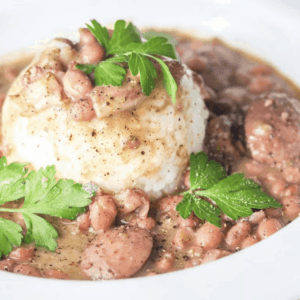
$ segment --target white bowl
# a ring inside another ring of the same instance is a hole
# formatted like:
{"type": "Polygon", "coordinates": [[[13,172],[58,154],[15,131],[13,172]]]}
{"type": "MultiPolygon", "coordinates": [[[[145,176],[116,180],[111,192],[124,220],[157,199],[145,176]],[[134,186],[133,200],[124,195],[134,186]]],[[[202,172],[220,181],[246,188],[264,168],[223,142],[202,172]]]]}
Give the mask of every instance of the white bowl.
{"type": "MultiPolygon", "coordinates": [[[[198,29],[200,34],[218,36],[231,43],[267,59],[300,85],[300,41],[299,37],[300,15],[298,11],[286,7],[282,2],[268,1],[225,0],[197,1],[154,0],[150,2],[139,0],[84,1],[85,6],[78,6],[82,1],[51,0],[47,6],[37,1],[16,2],[12,1],[0,7],[0,19],[2,24],[0,32],[0,53],[18,50],[39,41],[67,32],[71,32],[91,19],[96,18],[103,24],[111,24],[117,19],[131,19],[139,26],[153,25],[191,29],[198,29]]],[[[192,298],[196,299],[267,300],[296,300],[300,295],[300,273],[298,269],[300,265],[300,219],[298,219],[271,237],[245,250],[205,265],[158,276],[121,280],[96,282],[78,281],[62,281],[27,277],[0,271],[0,281],[1,299],[52,299],[116,299],[129,300],[178,299],[192,298]]]]}

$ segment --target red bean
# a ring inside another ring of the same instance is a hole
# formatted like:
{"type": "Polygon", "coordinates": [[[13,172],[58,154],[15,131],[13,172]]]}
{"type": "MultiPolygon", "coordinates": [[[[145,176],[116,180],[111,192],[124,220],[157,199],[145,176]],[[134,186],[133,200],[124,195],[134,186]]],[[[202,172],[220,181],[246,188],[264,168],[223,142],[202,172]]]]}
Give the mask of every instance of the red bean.
{"type": "Polygon", "coordinates": [[[263,239],[268,237],[273,234],[279,230],[283,227],[280,221],[276,219],[272,218],[266,220],[266,219],[260,222],[257,229],[257,234],[260,239],[263,239]]]}
{"type": "Polygon", "coordinates": [[[283,209],[281,208],[267,208],[269,209],[265,209],[265,212],[268,217],[274,218],[278,218],[282,217],[283,211],[283,209]]]}
{"type": "Polygon", "coordinates": [[[266,216],[263,210],[259,210],[261,211],[255,212],[249,217],[249,221],[253,224],[257,224],[264,219],[265,219],[266,216]]]}
{"type": "Polygon", "coordinates": [[[90,223],[89,212],[85,213],[77,217],[77,224],[79,228],[80,231],[83,232],[87,231],[89,229],[90,225],[90,223]]]}
{"type": "Polygon", "coordinates": [[[298,167],[289,166],[284,169],[283,174],[285,178],[285,179],[288,183],[295,184],[300,182],[300,172],[298,168],[298,167]]]}
{"type": "Polygon", "coordinates": [[[80,40],[79,42],[81,46],[92,43],[96,43],[97,41],[95,37],[89,29],[85,28],[81,28],[79,31],[80,35],[80,40]]]}
{"type": "Polygon", "coordinates": [[[253,236],[250,236],[244,239],[241,245],[241,249],[244,249],[253,245],[257,243],[260,240],[257,237],[252,235],[253,236]]]}
{"type": "Polygon", "coordinates": [[[115,194],[116,205],[117,205],[119,211],[124,214],[127,214],[133,211],[138,210],[139,219],[140,218],[146,218],[150,207],[150,200],[148,196],[143,190],[139,189],[125,189],[118,192],[120,193],[115,194]]]}
{"type": "Polygon", "coordinates": [[[95,43],[90,43],[86,45],[81,49],[80,54],[80,62],[87,64],[96,64],[105,59],[105,49],[97,42],[95,43]]]}
{"type": "Polygon", "coordinates": [[[192,245],[193,245],[195,238],[195,232],[189,227],[182,227],[177,230],[173,238],[173,244],[179,248],[186,248],[192,245]]]}
{"type": "Polygon", "coordinates": [[[158,202],[157,211],[161,213],[169,212],[173,212],[176,211],[176,207],[179,202],[183,199],[183,196],[173,195],[175,196],[169,196],[165,197],[158,202]]]}
{"type": "Polygon", "coordinates": [[[63,78],[63,81],[64,89],[67,95],[72,97],[77,100],[78,100],[87,96],[86,95],[92,91],[92,84],[90,80],[87,75],[83,72],[77,69],[73,70],[71,69],[66,72],[63,78]]]}
{"type": "Polygon", "coordinates": [[[18,265],[14,268],[13,272],[16,273],[29,276],[42,277],[41,272],[36,268],[30,265],[26,264],[20,264],[22,265],[18,265]]]}
{"type": "Polygon", "coordinates": [[[5,271],[12,272],[16,263],[14,260],[9,259],[5,259],[0,261],[0,270],[5,271]]]}
{"type": "Polygon", "coordinates": [[[183,176],[183,182],[184,186],[186,189],[190,189],[190,171],[188,170],[183,176]]]}
{"type": "Polygon", "coordinates": [[[9,258],[14,260],[18,262],[27,262],[32,260],[35,254],[35,249],[33,248],[17,248],[9,254],[9,258]]]}
{"type": "Polygon", "coordinates": [[[223,250],[216,249],[212,249],[212,250],[207,251],[204,256],[202,262],[202,264],[213,261],[228,255],[232,253],[231,252],[223,250]]]}
{"type": "Polygon", "coordinates": [[[273,72],[273,68],[271,66],[265,65],[258,65],[254,66],[252,69],[251,68],[249,72],[251,75],[258,76],[267,76],[272,74],[273,72]]]}
{"type": "Polygon", "coordinates": [[[270,91],[272,89],[273,83],[271,79],[267,77],[256,77],[256,78],[252,80],[252,81],[249,85],[249,91],[254,94],[258,94],[270,91]]]}
{"type": "Polygon", "coordinates": [[[222,240],[223,236],[221,229],[213,225],[208,222],[207,222],[197,231],[196,236],[196,241],[197,245],[201,246],[205,250],[213,249],[218,247],[222,240]]]}
{"type": "Polygon", "coordinates": [[[46,270],[44,273],[44,277],[49,278],[56,279],[60,279],[67,280],[71,279],[69,275],[59,270],[49,269],[51,270],[46,270]]]}
{"type": "Polygon", "coordinates": [[[164,253],[163,251],[161,258],[158,259],[155,264],[156,269],[157,269],[161,272],[166,272],[170,270],[173,266],[175,261],[175,257],[173,253],[169,251],[165,251],[164,253]]]}
{"type": "Polygon", "coordinates": [[[192,259],[198,259],[202,258],[202,256],[204,252],[203,248],[198,246],[192,246],[187,253],[188,257],[192,259]]]}
{"type": "Polygon", "coordinates": [[[247,173],[251,175],[260,175],[265,169],[265,165],[259,163],[253,160],[251,161],[246,163],[245,166],[247,173]]]}
{"type": "Polygon", "coordinates": [[[187,227],[196,228],[200,225],[201,221],[199,218],[192,213],[187,219],[180,218],[179,221],[179,226],[182,227],[187,227]]]}
{"type": "Polygon", "coordinates": [[[148,217],[143,219],[137,218],[131,219],[128,224],[129,226],[133,226],[150,231],[156,226],[156,223],[154,219],[148,217]]]}
{"type": "Polygon", "coordinates": [[[299,186],[297,185],[291,185],[289,186],[285,189],[283,195],[284,193],[284,197],[285,196],[297,195],[299,192],[299,186]]]}
{"type": "Polygon", "coordinates": [[[204,61],[197,57],[191,57],[186,63],[189,68],[194,71],[198,72],[202,72],[206,67],[206,65],[204,61]]]}
{"type": "Polygon", "coordinates": [[[298,217],[300,213],[300,200],[299,196],[293,195],[291,196],[287,196],[282,198],[282,205],[284,206],[283,211],[284,214],[287,219],[291,221],[298,217]]]}
{"type": "Polygon", "coordinates": [[[130,136],[129,139],[126,144],[127,144],[128,148],[131,149],[135,149],[139,148],[139,147],[141,144],[140,140],[136,137],[134,136],[130,136]]]}
{"type": "Polygon", "coordinates": [[[249,234],[250,232],[251,227],[249,223],[247,222],[239,222],[230,229],[227,234],[225,240],[226,244],[230,247],[228,248],[234,248],[238,247],[249,234]]]}
{"type": "Polygon", "coordinates": [[[81,99],[77,101],[76,101],[71,108],[70,112],[72,117],[75,121],[89,121],[96,117],[96,114],[94,109],[92,100],[88,99],[81,99]]]}
{"type": "Polygon", "coordinates": [[[202,259],[193,259],[188,261],[187,261],[184,266],[185,269],[189,268],[194,267],[201,264],[202,263],[202,259]]]}
{"type": "Polygon", "coordinates": [[[89,215],[92,228],[97,231],[101,230],[105,231],[109,229],[113,223],[117,214],[117,209],[116,207],[114,198],[108,195],[103,195],[105,196],[96,196],[94,201],[89,207],[90,214],[89,215]]]}

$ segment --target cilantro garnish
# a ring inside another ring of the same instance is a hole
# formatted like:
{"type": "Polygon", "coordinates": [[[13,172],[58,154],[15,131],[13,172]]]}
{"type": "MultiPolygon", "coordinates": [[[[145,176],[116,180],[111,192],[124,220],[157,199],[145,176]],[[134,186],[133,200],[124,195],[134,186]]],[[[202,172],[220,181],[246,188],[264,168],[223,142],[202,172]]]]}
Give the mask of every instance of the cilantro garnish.
{"type": "Polygon", "coordinates": [[[57,246],[55,239],[58,235],[56,229],[47,221],[41,215],[47,215],[72,220],[76,218],[78,214],[84,212],[86,207],[91,201],[90,199],[91,195],[83,189],[82,185],[71,180],[66,180],[62,179],[56,182],[54,177],[56,172],[54,166],[49,166],[38,171],[30,171],[26,177],[27,170],[22,163],[14,163],[7,165],[7,161],[6,157],[1,157],[0,162],[0,205],[9,202],[24,198],[23,206],[19,208],[14,208],[0,207],[0,212],[8,212],[13,213],[18,212],[22,214],[27,228],[27,233],[23,238],[21,226],[9,220],[0,217],[0,259],[3,254],[8,255],[12,250],[12,246],[20,246],[21,242],[30,242],[34,241],[37,246],[45,247],[51,251],[55,250],[57,246]]]}
{"type": "Polygon", "coordinates": [[[155,87],[154,80],[157,76],[157,72],[151,60],[156,60],[160,65],[162,70],[164,83],[167,92],[171,97],[174,104],[176,100],[177,84],[165,62],[156,56],[163,56],[176,59],[176,54],[174,45],[169,42],[167,38],[155,36],[150,38],[144,43],[142,43],[140,34],[135,26],[130,22],[126,27],[126,22],[122,20],[116,21],[112,37],[110,38],[107,28],[100,25],[96,20],[91,20],[92,25],[86,25],[106,51],[107,59],[96,65],[77,64],[76,67],[87,74],[94,72],[95,82],[96,85],[104,85],[121,86],[125,78],[126,70],[123,63],[127,63],[130,70],[134,76],[140,74],[140,80],[143,92],[148,96],[155,87]]]}
{"type": "Polygon", "coordinates": [[[239,217],[246,217],[252,215],[252,209],[276,208],[283,207],[277,201],[267,194],[262,191],[260,185],[249,179],[245,179],[243,173],[237,173],[227,176],[224,168],[217,162],[213,160],[209,161],[207,156],[203,151],[196,154],[192,153],[190,157],[190,183],[191,187],[189,191],[185,192],[182,201],[177,205],[176,209],[184,220],[193,212],[201,219],[208,221],[216,226],[221,227],[221,221],[220,216],[222,212],[236,221],[239,217]],[[215,205],[206,200],[211,199],[215,205]]]}

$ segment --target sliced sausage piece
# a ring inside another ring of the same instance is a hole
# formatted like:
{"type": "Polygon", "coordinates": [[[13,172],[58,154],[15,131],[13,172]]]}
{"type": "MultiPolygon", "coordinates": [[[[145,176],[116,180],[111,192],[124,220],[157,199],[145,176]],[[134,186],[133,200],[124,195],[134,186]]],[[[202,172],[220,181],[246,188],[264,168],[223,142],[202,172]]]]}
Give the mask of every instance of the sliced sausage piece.
{"type": "Polygon", "coordinates": [[[27,262],[32,260],[35,254],[35,249],[33,248],[17,248],[9,254],[9,258],[10,258],[18,262],[27,262]]]}
{"type": "Polygon", "coordinates": [[[104,233],[98,234],[95,240],[85,249],[81,265],[83,271],[87,276],[93,280],[111,279],[128,278],[134,275],[145,263],[149,257],[153,246],[153,239],[151,235],[148,231],[139,228],[127,227],[117,227],[104,233]]]}
{"type": "MultiPolygon", "coordinates": [[[[295,179],[298,183],[300,179],[300,171],[299,167],[300,161],[299,149],[300,141],[300,120],[299,116],[300,112],[300,104],[298,100],[289,97],[285,94],[281,93],[272,93],[262,98],[259,98],[254,101],[247,114],[245,122],[245,129],[247,144],[253,158],[257,161],[281,169],[294,167],[295,179]]],[[[287,173],[285,177],[287,181],[287,173]]]]}
{"type": "Polygon", "coordinates": [[[49,269],[44,272],[44,277],[48,278],[57,279],[62,279],[67,280],[71,279],[69,275],[59,270],[49,269]]]}
{"type": "Polygon", "coordinates": [[[10,259],[5,259],[0,261],[0,270],[5,271],[12,272],[16,263],[14,260],[10,259]]]}
{"type": "Polygon", "coordinates": [[[217,248],[221,242],[223,238],[222,230],[214,225],[213,225],[208,222],[206,222],[196,233],[196,244],[206,250],[217,248]]]}
{"type": "Polygon", "coordinates": [[[16,273],[24,275],[38,277],[42,277],[42,275],[40,271],[36,268],[30,265],[26,264],[20,264],[22,265],[18,265],[14,268],[13,272],[16,273]]]}
{"type": "Polygon", "coordinates": [[[115,203],[115,201],[113,197],[108,195],[104,195],[100,196],[96,196],[94,201],[89,207],[90,214],[89,215],[92,228],[97,231],[102,230],[106,231],[107,230],[108,230],[115,220],[115,218],[117,214],[117,209],[115,203]]]}

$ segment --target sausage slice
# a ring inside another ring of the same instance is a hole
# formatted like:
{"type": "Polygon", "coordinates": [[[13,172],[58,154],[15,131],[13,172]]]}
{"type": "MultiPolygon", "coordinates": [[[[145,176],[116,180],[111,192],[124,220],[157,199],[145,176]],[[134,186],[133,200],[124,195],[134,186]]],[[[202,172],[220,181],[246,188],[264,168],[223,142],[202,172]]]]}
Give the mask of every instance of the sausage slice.
{"type": "Polygon", "coordinates": [[[151,234],[147,231],[139,228],[125,227],[118,227],[107,231],[107,232],[98,234],[96,238],[85,250],[81,265],[83,271],[87,276],[93,280],[112,279],[128,278],[134,275],[146,262],[151,252],[153,245],[153,240],[151,234]]]}

